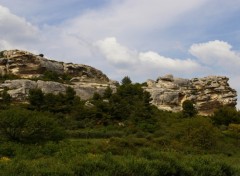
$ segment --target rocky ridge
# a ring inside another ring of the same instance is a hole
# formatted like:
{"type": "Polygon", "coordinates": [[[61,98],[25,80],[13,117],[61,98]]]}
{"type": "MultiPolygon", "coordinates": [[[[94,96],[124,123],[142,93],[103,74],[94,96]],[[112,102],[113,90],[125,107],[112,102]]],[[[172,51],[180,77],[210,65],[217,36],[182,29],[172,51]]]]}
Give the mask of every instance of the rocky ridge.
{"type": "MultiPolygon", "coordinates": [[[[30,89],[39,88],[45,93],[52,93],[56,94],[60,93],[64,93],[67,87],[71,87],[75,90],[77,95],[84,99],[90,99],[95,92],[102,94],[107,87],[109,87],[116,91],[117,82],[111,80],[104,74],[101,71],[89,66],[81,64],[65,63],[46,59],[42,54],[36,55],[26,51],[16,50],[0,51],[0,74],[3,78],[7,75],[13,75],[17,77],[13,79],[3,79],[0,83],[0,92],[7,89],[12,98],[16,101],[25,102],[27,99],[28,93],[30,89]],[[67,82],[45,81],[41,79],[46,71],[52,71],[60,75],[68,75],[71,79],[67,82]]],[[[176,78],[171,75],[166,75],[162,77],[159,77],[156,81],[152,80],[147,80],[147,86],[143,87],[146,91],[150,92],[152,99],[151,103],[160,109],[177,112],[182,110],[182,104],[185,100],[189,100],[193,101],[200,114],[207,115],[213,113],[214,109],[218,108],[223,105],[235,106],[237,101],[237,92],[229,86],[227,77],[221,76],[210,76],[202,78],[185,79],[181,78],[176,78]]]]}
{"type": "Polygon", "coordinates": [[[116,81],[111,80],[104,74],[101,71],[87,65],[59,62],[53,60],[49,60],[43,57],[43,55],[35,55],[31,53],[26,51],[16,50],[9,50],[7,51],[2,51],[0,54],[0,74],[3,78],[6,75],[13,75],[17,76],[17,79],[5,80],[0,85],[0,91],[7,89],[12,98],[17,101],[26,101],[28,93],[30,89],[37,88],[41,89],[45,93],[52,93],[56,94],[65,92],[66,87],[71,87],[75,89],[77,95],[84,99],[90,99],[95,92],[102,94],[107,87],[116,88],[116,81]],[[60,75],[66,74],[71,78],[68,83],[61,83],[52,81],[48,81],[38,80],[46,71],[52,71],[60,75]]]}
{"type": "Polygon", "coordinates": [[[235,107],[237,103],[237,95],[236,91],[229,86],[228,82],[229,78],[222,76],[210,76],[202,78],[185,79],[179,78],[174,78],[173,75],[166,75],[162,77],[159,77],[156,81],[152,80],[147,80],[147,86],[143,88],[150,93],[152,97],[152,103],[160,109],[172,111],[177,112],[182,110],[182,104],[185,100],[189,100],[193,101],[200,114],[205,115],[211,114],[216,109],[224,105],[235,107]]]}

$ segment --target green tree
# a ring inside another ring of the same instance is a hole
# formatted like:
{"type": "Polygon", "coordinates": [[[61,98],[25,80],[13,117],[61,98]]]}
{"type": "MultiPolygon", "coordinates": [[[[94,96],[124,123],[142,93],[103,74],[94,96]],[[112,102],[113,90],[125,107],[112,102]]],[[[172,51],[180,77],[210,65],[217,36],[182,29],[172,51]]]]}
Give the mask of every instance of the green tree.
{"type": "Polygon", "coordinates": [[[111,97],[113,93],[113,90],[109,87],[107,87],[104,92],[103,94],[103,98],[107,99],[111,97]]]}
{"type": "Polygon", "coordinates": [[[197,114],[197,110],[194,106],[193,102],[189,100],[185,100],[182,105],[182,112],[184,117],[192,117],[196,115],[197,114]]]}
{"type": "Polygon", "coordinates": [[[92,99],[95,100],[101,100],[102,98],[100,94],[96,92],[93,94],[93,95],[92,99]]]}
{"type": "Polygon", "coordinates": [[[122,79],[121,84],[123,85],[127,85],[132,83],[131,79],[129,78],[131,77],[126,76],[122,79]]]}
{"type": "Polygon", "coordinates": [[[29,92],[29,96],[30,108],[36,109],[37,110],[41,110],[43,107],[45,102],[44,99],[44,95],[41,89],[31,89],[29,92]]]}
{"type": "Polygon", "coordinates": [[[8,93],[6,89],[5,88],[1,94],[1,98],[2,98],[0,102],[1,103],[0,106],[1,109],[5,109],[9,107],[11,102],[11,98],[12,99],[10,95],[8,93]]]}
{"type": "Polygon", "coordinates": [[[72,105],[74,102],[75,96],[76,98],[76,93],[74,89],[70,87],[68,87],[67,86],[65,95],[66,97],[66,103],[72,105]]]}

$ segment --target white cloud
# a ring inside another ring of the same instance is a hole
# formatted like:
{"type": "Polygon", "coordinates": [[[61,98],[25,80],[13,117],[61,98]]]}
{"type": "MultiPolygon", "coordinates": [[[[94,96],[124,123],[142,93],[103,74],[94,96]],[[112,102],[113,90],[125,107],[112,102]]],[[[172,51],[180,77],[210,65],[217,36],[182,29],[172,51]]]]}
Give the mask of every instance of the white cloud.
{"type": "MultiPolygon", "coordinates": [[[[26,49],[31,51],[36,49],[50,57],[66,61],[67,60],[79,63],[87,61],[87,63],[96,62],[96,52],[91,44],[110,36],[115,36],[126,44],[127,47],[135,48],[137,43],[144,42],[140,39],[150,34],[152,28],[163,29],[169,26],[173,21],[177,20],[180,14],[183,14],[203,4],[206,0],[197,0],[193,2],[192,0],[183,0],[179,3],[174,0],[112,0],[100,8],[86,10],[73,18],[66,21],[57,21],[55,26],[45,26],[45,25],[38,27],[33,25],[21,17],[19,17],[11,13],[7,8],[0,6],[0,40],[5,40],[13,47],[17,46],[20,49],[26,49]]],[[[67,1],[62,2],[58,6],[59,1],[55,0],[46,3],[46,9],[43,0],[35,0],[28,3],[22,1],[16,2],[10,0],[5,4],[21,13],[29,16],[30,12],[34,15],[26,19],[34,19],[35,17],[44,18],[49,14],[52,9],[56,12],[58,7],[62,7],[63,4],[68,4],[67,1]],[[22,6],[19,8],[12,5],[22,6]],[[24,9],[29,12],[24,13],[24,9]],[[40,17],[38,15],[44,12],[40,17]]],[[[72,0],[68,3],[73,3],[77,0],[72,0]]],[[[69,12],[68,8],[65,12],[69,12]]]]}
{"type": "Polygon", "coordinates": [[[10,49],[13,47],[25,48],[22,46],[25,46],[33,43],[39,41],[39,32],[38,28],[32,25],[23,18],[21,18],[13,14],[6,8],[2,6],[0,6],[0,37],[1,47],[5,49],[10,49]]]}
{"type": "Polygon", "coordinates": [[[139,58],[142,63],[147,64],[154,68],[159,68],[172,71],[175,72],[183,72],[192,73],[193,71],[197,71],[200,69],[200,65],[194,61],[190,59],[187,59],[183,60],[170,58],[162,56],[155,52],[149,51],[150,52],[140,53],[139,58]]]}
{"type": "Polygon", "coordinates": [[[232,46],[226,42],[217,40],[213,41],[210,41],[206,43],[194,44],[190,47],[189,52],[199,60],[199,62],[203,63],[210,67],[219,67],[219,69],[226,69],[227,72],[231,72],[234,70],[239,70],[240,64],[240,56],[239,52],[232,50],[232,46]],[[227,69],[231,69],[232,70],[227,70],[227,69]]]}
{"type": "Polygon", "coordinates": [[[0,40],[0,51],[4,50],[8,50],[9,49],[14,47],[6,41],[4,40],[0,40]]]}
{"type": "Polygon", "coordinates": [[[183,0],[179,1],[171,0],[124,0],[120,1],[118,0],[114,0],[103,8],[95,10],[91,10],[79,16],[69,20],[62,24],[61,28],[64,28],[68,33],[72,33],[76,35],[82,36],[86,38],[91,41],[100,40],[109,36],[114,36],[129,44],[133,43],[136,44],[142,38],[141,34],[145,33],[145,35],[151,35],[152,29],[158,29],[158,32],[163,29],[165,29],[175,21],[183,14],[203,4],[207,0],[183,0]]]}
{"type": "Polygon", "coordinates": [[[120,45],[114,37],[110,37],[103,40],[97,41],[95,44],[100,50],[106,59],[111,63],[117,65],[123,65],[123,66],[135,64],[138,62],[138,53],[135,51],[133,51],[124,46],[120,45]]]}
{"type": "Polygon", "coordinates": [[[180,74],[187,73],[187,74],[199,71],[202,67],[197,63],[190,59],[180,60],[182,59],[174,59],[162,56],[156,52],[151,51],[145,52],[136,52],[138,51],[128,49],[127,47],[122,45],[117,42],[116,38],[112,37],[111,38],[107,38],[103,40],[96,42],[95,46],[96,45],[109,63],[113,64],[117,69],[121,68],[127,70],[130,75],[134,75],[134,74],[145,77],[144,75],[147,75],[154,72],[158,74],[164,73],[163,74],[171,72],[171,73],[180,74]]]}

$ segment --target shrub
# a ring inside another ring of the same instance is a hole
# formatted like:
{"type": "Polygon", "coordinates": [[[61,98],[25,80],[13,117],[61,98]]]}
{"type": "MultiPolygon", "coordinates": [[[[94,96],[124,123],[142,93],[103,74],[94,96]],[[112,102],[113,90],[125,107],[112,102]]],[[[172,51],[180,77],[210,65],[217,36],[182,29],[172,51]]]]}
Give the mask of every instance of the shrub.
{"type": "Polygon", "coordinates": [[[198,147],[198,148],[206,150],[214,148],[216,145],[216,143],[220,134],[219,130],[215,127],[211,123],[210,119],[203,117],[196,117],[198,118],[186,119],[182,122],[179,123],[179,125],[175,125],[175,131],[171,133],[175,134],[175,139],[182,141],[186,145],[184,146],[189,145],[193,147],[198,147]]]}
{"type": "Polygon", "coordinates": [[[220,108],[213,113],[215,114],[211,117],[214,123],[214,124],[219,125],[224,125],[228,126],[231,123],[240,123],[240,115],[238,111],[237,112],[236,108],[225,106],[221,108],[220,108]]]}
{"type": "Polygon", "coordinates": [[[61,140],[64,136],[64,132],[50,115],[45,113],[35,112],[30,111],[22,109],[8,109],[10,110],[5,110],[1,112],[0,113],[0,132],[3,137],[8,140],[12,141],[28,143],[35,143],[44,142],[50,140],[56,141],[61,140]]]}
{"type": "Polygon", "coordinates": [[[182,110],[184,117],[192,117],[196,115],[197,113],[197,111],[195,107],[194,106],[193,102],[189,100],[187,100],[183,102],[182,107],[183,110],[182,110]]]}

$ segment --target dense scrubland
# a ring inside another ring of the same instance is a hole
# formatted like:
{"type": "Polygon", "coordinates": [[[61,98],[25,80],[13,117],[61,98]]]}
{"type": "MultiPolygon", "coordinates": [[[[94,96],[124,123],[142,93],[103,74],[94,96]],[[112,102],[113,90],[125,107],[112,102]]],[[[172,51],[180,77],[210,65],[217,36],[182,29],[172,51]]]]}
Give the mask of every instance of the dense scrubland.
{"type": "Polygon", "coordinates": [[[129,77],[124,77],[115,94],[109,87],[103,95],[95,94],[91,100],[85,101],[76,96],[73,88],[67,88],[65,94],[45,94],[40,90],[36,89],[29,91],[29,104],[20,104],[12,101],[6,90],[1,93],[0,116],[0,175],[36,175],[43,175],[48,176],[59,175],[66,176],[81,175],[85,176],[92,175],[138,176],[145,175],[155,176],[162,175],[170,176],[175,175],[223,176],[240,175],[240,112],[231,107],[221,107],[211,116],[205,117],[199,116],[192,102],[188,101],[184,102],[182,112],[176,113],[159,110],[150,104],[151,98],[149,93],[143,91],[142,85],[137,83],[133,84],[129,77]]]}

